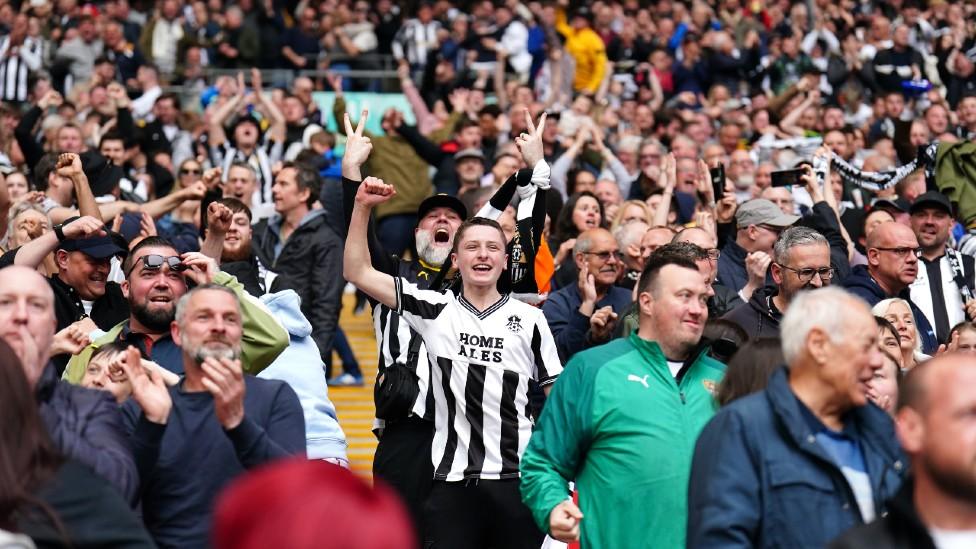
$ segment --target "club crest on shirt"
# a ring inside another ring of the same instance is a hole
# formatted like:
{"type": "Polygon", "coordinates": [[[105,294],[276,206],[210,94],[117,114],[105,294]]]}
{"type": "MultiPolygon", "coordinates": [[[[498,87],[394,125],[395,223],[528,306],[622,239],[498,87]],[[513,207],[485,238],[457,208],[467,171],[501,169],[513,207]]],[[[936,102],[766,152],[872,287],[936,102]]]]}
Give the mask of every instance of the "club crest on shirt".
{"type": "Polygon", "coordinates": [[[717,386],[714,380],[705,380],[701,381],[706,391],[708,391],[711,395],[715,396],[717,392],[717,386]]]}
{"type": "Polygon", "coordinates": [[[511,331],[517,333],[522,329],[521,323],[521,319],[516,315],[510,315],[507,320],[506,327],[511,331]]]}

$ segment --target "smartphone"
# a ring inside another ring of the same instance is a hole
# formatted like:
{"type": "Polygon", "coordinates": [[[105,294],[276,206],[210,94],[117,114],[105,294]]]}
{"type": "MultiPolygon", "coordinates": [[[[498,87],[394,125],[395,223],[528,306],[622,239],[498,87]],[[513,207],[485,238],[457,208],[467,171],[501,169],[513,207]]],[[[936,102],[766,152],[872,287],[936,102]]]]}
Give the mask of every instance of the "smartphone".
{"type": "Polygon", "coordinates": [[[802,185],[800,178],[806,172],[801,168],[796,169],[792,169],[776,171],[771,172],[771,187],[780,187],[796,185],[802,185]]]}
{"type": "Polygon", "coordinates": [[[709,169],[712,182],[714,198],[716,202],[723,198],[725,191],[726,182],[724,166],[720,163],[718,167],[709,169]]]}

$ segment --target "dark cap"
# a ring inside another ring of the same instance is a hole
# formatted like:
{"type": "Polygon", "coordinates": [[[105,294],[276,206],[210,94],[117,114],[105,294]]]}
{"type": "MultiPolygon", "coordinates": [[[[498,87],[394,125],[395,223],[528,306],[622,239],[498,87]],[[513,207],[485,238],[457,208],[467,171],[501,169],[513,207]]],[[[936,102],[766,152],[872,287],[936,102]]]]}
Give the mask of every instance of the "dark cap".
{"type": "Polygon", "coordinates": [[[593,12],[589,8],[585,6],[581,6],[572,12],[572,19],[577,17],[582,18],[591,23],[593,22],[594,18],[593,12]]]}
{"type": "Polygon", "coordinates": [[[928,191],[918,196],[910,208],[910,213],[913,214],[925,207],[934,207],[942,209],[951,215],[953,211],[952,205],[948,198],[942,193],[938,191],[928,191]]]}
{"type": "Polygon", "coordinates": [[[116,256],[122,256],[126,255],[127,250],[119,244],[118,240],[112,233],[102,236],[98,236],[81,239],[71,239],[65,240],[59,244],[58,248],[69,252],[78,251],[96,259],[104,259],[116,256]]]}
{"type": "Polygon", "coordinates": [[[909,211],[909,206],[905,200],[901,198],[889,199],[891,198],[882,198],[875,200],[872,204],[871,210],[880,209],[891,212],[905,213],[909,211]]]}
{"type": "Polygon", "coordinates": [[[250,123],[254,125],[260,134],[262,130],[261,122],[254,116],[250,114],[248,114],[237,118],[234,123],[232,129],[236,129],[236,127],[244,123],[250,123]]]}
{"type": "Polygon", "coordinates": [[[446,207],[456,212],[462,220],[467,220],[467,210],[463,203],[457,198],[453,196],[441,193],[429,197],[422,202],[418,209],[418,219],[422,219],[433,209],[441,207],[446,207]]]}
{"type": "Polygon", "coordinates": [[[480,148],[467,148],[455,153],[454,158],[455,162],[458,162],[464,159],[472,158],[484,161],[484,155],[480,148]]]}

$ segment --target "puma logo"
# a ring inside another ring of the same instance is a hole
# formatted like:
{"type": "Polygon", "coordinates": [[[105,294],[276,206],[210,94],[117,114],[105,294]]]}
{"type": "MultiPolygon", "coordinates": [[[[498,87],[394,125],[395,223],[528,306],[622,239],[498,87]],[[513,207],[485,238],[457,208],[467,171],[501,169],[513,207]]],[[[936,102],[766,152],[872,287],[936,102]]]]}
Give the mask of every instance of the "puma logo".
{"type": "Polygon", "coordinates": [[[647,381],[648,375],[643,376],[643,378],[639,377],[634,374],[629,374],[627,380],[641,383],[645,388],[649,388],[647,381]]]}

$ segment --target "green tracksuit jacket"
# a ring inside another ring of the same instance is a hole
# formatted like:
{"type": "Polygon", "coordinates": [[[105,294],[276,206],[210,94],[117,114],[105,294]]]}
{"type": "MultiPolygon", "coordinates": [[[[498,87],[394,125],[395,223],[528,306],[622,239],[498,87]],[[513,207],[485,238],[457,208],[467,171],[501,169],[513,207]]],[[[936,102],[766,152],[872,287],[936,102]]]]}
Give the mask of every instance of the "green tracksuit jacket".
{"type": "Polygon", "coordinates": [[[571,359],[553,388],[521,462],[521,494],[540,528],[548,533],[550,511],[568,496],[567,482],[575,480],[582,514],[581,531],[583,548],[681,548],[685,547],[689,474],[696,438],[715,411],[713,393],[726,367],[703,353],[680,373],[680,382],[673,378],[659,344],[642,339],[634,331],[630,336],[578,353],[571,359]]]}

